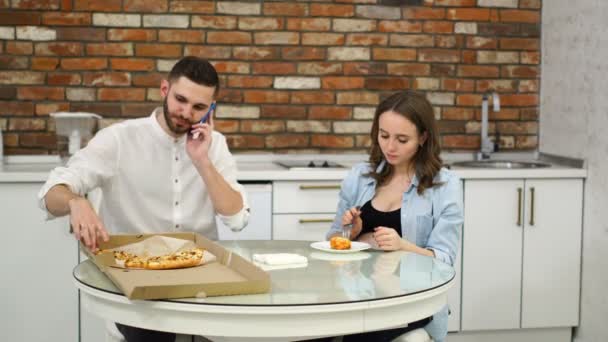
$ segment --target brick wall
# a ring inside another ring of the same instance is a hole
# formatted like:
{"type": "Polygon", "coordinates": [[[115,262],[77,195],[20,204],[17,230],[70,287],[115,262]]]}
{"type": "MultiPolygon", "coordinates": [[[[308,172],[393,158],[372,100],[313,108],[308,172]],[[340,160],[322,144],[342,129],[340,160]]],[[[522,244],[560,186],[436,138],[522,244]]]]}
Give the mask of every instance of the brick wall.
{"type": "Polygon", "coordinates": [[[48,114],[57,111],[87,111],[104,115],[104,125],[127,118],[146,116],[160,101],[158,86],[161,79],[180,56],[195,55],[210,59],[221,75],[223,88],[216,120],[218,130],[226,134],[232,150],[315,151],[364,151],[369,142],[368,134],[375,104],[397,89],[412,88],[424,91],[435,107],[440,123],[443,147],[447,150],[474,150],[479,148],[481,94],[489,88],[501,92],[502,106],[500,113],[490,113],[490,132],[499,131],[501,148],[513,150],[535,149],[538,143],[540,16],[541,0],[420,0],[421,6],[380,5],[384,0],[296,1],[63,0],[0,0],[0,126],[4,132],[6,154],[52,153],[56,143],[53,123],[48,114]]]}

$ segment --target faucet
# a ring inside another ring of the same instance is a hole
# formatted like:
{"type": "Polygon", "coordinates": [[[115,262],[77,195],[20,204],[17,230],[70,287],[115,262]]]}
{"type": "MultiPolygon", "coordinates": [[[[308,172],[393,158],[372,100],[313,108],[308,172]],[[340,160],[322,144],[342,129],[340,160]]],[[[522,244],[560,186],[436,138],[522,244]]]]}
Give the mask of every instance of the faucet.
{"type": "Polygon", "coordinates": [[[491,153],[496,151],[497,144],[493,144],[490,140],[488,136],[488,100],[490,96],[492,96],[493,102],[493,111],[496,112],[500,111],[500,99],[498,93],[488,91],[483,94],[482,103],[481,128],[481,145],[480,150],[477,154],[477,160],[482,160],[489,159],[491,153]]]}

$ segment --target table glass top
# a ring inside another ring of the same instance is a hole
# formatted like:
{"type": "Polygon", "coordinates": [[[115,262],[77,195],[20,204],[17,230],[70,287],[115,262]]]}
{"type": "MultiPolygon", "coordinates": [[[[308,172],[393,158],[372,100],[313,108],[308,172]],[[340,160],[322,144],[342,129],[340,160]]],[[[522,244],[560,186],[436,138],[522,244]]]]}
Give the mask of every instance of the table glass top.
{"type": "MultiPolygon", "coordinates": [[[[239,254],[250,261],[253,254],[280,253],[297,253],[308,258],[307,267],[268,270],[271,277],[271,291],[265,294],[243,295],[202,298],[173,299],[169,301],[203,304],[269,306],[330,304],[377,300],[412,295],[442,286],[454,278],[455,272],[452,267],[433,258],[405,252],[388,252],[369,250],[348,254],[335,254],[312,249],[308,241],[218,241],[222,246],[239,254]]],[[[102,291],[123,295],[122,293],[92,262],[87,260],[79,264],[74,270],[73,275],[79,282],[102,291]]]]}

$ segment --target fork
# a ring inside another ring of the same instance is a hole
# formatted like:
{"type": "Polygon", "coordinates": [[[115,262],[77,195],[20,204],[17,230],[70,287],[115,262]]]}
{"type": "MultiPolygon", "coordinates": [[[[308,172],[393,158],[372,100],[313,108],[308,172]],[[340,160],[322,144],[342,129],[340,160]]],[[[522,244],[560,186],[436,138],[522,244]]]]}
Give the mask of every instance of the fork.
{"type": "MultiPolygon", "coordinates": [[[[351,223],[343,225],[342,230],[342,237],[350,239],[351,232],[354,224],[354,219],[355,221],[356,217],[353,217],[353,221],[351,223]]],[[[356,206],[357,211],[360,211],[361,206],[356,206]]]]}

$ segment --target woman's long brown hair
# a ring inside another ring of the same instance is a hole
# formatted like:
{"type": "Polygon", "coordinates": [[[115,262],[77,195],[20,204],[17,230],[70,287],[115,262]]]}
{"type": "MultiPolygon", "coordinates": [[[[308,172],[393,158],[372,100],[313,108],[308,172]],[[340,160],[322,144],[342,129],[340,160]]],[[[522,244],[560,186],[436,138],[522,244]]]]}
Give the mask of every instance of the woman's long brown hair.
{"type": "Polygon", "coordinates": [[[407,119],[415,125],[420,136],[426,133],[427,137],[423,145],[418,150],[414,156],[415,172],[419,182],[417,193],[421,195],[426,189],[440,184],[432,181],[442,167],[442,161],[440,157],[440,148],[436,122],[432,106],[423,94],[408,90],[393,94],[381,102],[376,109],[373,121],[371,133],[371,145],[369,162],[370,162],[372,169],[368,175],[375,179],[378,187],[383,184],[394,171],[394,167],[387,163],[381,172],[377,174],[376,170],[381,162],[385,159],[378,142],[379,128],[379,116],[386,112],[392,111],[401,115],[407,119]]]}

